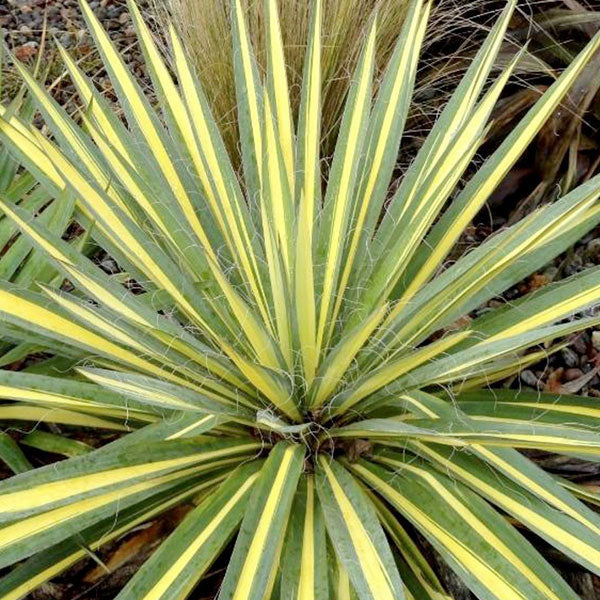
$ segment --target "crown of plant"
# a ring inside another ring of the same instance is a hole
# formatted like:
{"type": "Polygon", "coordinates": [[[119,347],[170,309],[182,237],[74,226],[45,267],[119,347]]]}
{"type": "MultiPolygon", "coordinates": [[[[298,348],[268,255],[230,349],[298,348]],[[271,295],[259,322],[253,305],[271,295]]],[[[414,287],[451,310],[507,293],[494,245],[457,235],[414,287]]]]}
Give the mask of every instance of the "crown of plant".
{"type": "Polygon", "coordinates": [[[599,176],[500,232],[447,267],[445,260],[457,240],[555,108],[600,42],[597,35],[457,194],[454,189],[486,135],[489,115],[520,56],[486,86],[515,3],[508,4],[393,194],[389,194],[430,4],[413,0],[375,101],[372,94],[376,22],[369,31],[347,97],[335,152],[325,174],[319,157],[321,21],[320,2],[314,4],[299,114],[292,117],[275,0],[266,0],[267,70],[259,74],[238,0],[231,9],[243,174],[234,172],[203,93],[174,32],[170,32],[175,72],[167,69],[135,4],[129,5],[160,105],[155,111],[85,2],[81,6],[121,102],[124,118],[119,117],[65,51],[62,55],[85,108],[72,120],[25,68],[14,61],[51,135],[40,132],[12,106],[1,111],[0,136],[15,160],[28,170],[4,187],[1,203],[3,244],[12,239],[1,262],[0,307],[4,365],[38,351],[44,358],[20,372],[0,370],[0,419],[57,423],[66,435],[39,432],[36,444],[77,456],[32,470],[22,449],[5,436],[1,454],[18,474],[0,484],[0,568],[21,562],[0,580],[2,600],[17,599],[114,538],[182,502],[196,505],[117,597],[124,600],[185,599],[222,551],[228,554],[219,599],[449,599],[421,551],[430,544],[481,600],[576,600],[577,596],[512,523],[506,514],[585,567],[600,575],[600,516],[587,505],[600,502],[596,493],[546,473],[519,450],[536,449],[599,460],[598,400],[490,389],[488,385],[564,346],[567,335],[600,322],[591,309],[600,299],[600,270],[591,269],[471,319],[460,319],[541,267],[600,222],[599,176]],[[96,428],[104,439],[112,432],[126,432],[95,449],[73,438],[71,426],[96,428]]]}

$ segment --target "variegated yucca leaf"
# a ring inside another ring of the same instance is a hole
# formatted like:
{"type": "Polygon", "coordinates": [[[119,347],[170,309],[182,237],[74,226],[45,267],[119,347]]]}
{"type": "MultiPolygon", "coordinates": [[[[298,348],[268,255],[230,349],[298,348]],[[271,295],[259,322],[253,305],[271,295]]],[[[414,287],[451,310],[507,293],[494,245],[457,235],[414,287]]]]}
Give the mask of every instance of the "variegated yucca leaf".
{"type": "Polygon", "coordinates": [[[490,389],[488,385],[566,345],[574,332],[599,324],[600,272],[593,268],[472,319],[458,321],[553,259],[600,222],[600,177],[593,178],[554,203],[541,208],[447,266],[445,260],[458,239],[558,105],[600,44],[597,34],[457,194],[455,188],[487,134],[490,115],[520,56],[489,81],[516,1],[510,0],[398,186],[392,181],[431,5],[428,0],[412,0],[385,74],[373,98],[377,20],[370,23],[349,89],[333,157],[321,158],[322,16],[320,0],[314,0],[298,115],[291,110],[277,0],[265,0],[266,73],[259,70],[240,0],[231,3],[242,172],[236,171],[186,53],[173,28],[168,32],[174,64],[166,66],[134,1],[129,6],[158,100],[150,103],[87,3],[80,4],[119,99],[122,117],[62,48],[63,59],[81,99],[81,111],[72,118],[15,58],[29,98],[21,111],[15,103],[0,111],[0,243],[1,367],[25,359],[22,371],[0,370],[0,456],[16,474],[0,485],[0,598],[16,600],[133,528],[184,502],[194,508],[118,595],[119,600],[180,600],[200,585],[218,556],[225,569],[218,597],[222,600],[450,600],[427,558],[435,550],[481,600],[575,600],[577,596],[522,533],[523,526],[590,571],[600,575],[600,516],[590,505],[600,505],[598,491],[550,475],[520,450],[540,450],[600,461],[599,404],[595,399],[490,389]],[[35,470],[26,458],[31,447],[68,457],[35,470]],[[77,439],[80,428],[98,431],[96,448],[77,439]],[[30,124],[33,105],[46,122],[43,131],[30,124]]]}

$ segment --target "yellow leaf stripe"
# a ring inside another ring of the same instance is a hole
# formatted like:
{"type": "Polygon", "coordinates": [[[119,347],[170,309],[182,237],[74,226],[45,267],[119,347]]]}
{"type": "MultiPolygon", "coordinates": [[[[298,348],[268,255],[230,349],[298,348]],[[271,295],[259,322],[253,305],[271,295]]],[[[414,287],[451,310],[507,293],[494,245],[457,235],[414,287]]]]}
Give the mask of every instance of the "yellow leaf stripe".
{"type": "MultiPolygon", "coordinates": [[[[247,251],[252,248],[249,235],[244,223],[240,218],[241,213],[235,204],[239,199],[233,198],[233,206],[225,186],[220,168],[212,170],[218,163],[215,158],[215,151],[206,130],[206,124],[202,122],[204,116],[203,111],[194,118],[193,123],[200,123],[202,127],[197,133],[204,133],[206,137],[199,137],[200,146],[194,134],[194,128],[190,128],[190,113],[187,109],[155,45],[151,34],[134,2],[128,2],[132,13],[140,41],[154,71],[156,80],[161,88],[201,181],[212,212],[216,219],[227,243],[232,251],[239,259],[259,307],[264,307],[262,292],[257,274],[257,266],[254,253],[247,251]],[[217,195],[213,188],[210,176],[217,178],[217,195]]],[[[180,53],[180,42],[172,29],[172,37],[176,44],[178,52],[177,56],[183,62],[180,66],[184,69],[189,69],[185,56],[180,53]]]]}
{"type": "Polygon", "coordinates": [[[82,122],[94,140],[106,161],[124,186],[142,209],[152,220],[158,227],[163,235],[177,248],[177,243],[173,237],[171,230],[164,222],[152,203],[148,199],[145,191],[141,188],[136,179],[132,174],[134,170],[131,165],[114,151],[112,147],[103,134],[94,124],[85,113],[81,113],[82,122]]]}
{"type": "Polygon", "coordinates": [[[117,246],[121,248],[126,255],[135,255],[137,260],[136,264],[145,271],[158,287],[166,290],[186,314],[193,320],[200,323],[206,331],[217,337],[212,329],[205,320],[183,295],[172,276],[167,275],[161,268],[139,240],[132,233],[116,210],[107,203],[102,195],[80,174],[57,148],[48,142],[45,150],[53,165],[60,171],[63,176],[78,193],[82,199],[83,204],[93,213],[109,232],[112,240],[118,240],[117,246]]]}
{"type": "Polygon", "coordinates": [[[360,568],[363,573],[372,596],[378,600],[396,600],[392,582],[370,537],[354,507],[335,476],[328,463],[328,459],[322,456],[319,459],[319,464],[323,470],[331,487],[334,498],[344,518],[360,568]]]}
{"type": "MultiPolygon", "coordinates": [[[[445,314],[470,297],[513,264],[516,259],[521,259],[550,242],[557,235],[579,225],[599,211],[600,207],[595,206],[599,194],[598,190],[592,187],[586,195],[579,191],[580,197],[561,213],[554,215],[534,229],[533,224],[537,219],[541,220],[550,209],[548,207],[530,215],[507,231],[500,244],[490,241],[490,246],[486,248],[482,247],[486,253],[478,263],[477,267],[455,277],[444,289],[443,293],[437,294],[422,305],[419,313],[423,318],[416,317],[394,331],[392,345],[410,343],[422,337],[429,328],[445,314]]],[[[395,318],[402,317],[402,312],[397,308],[395,318]]],[[[460,261],[447,271],[462,266],[460,261]]]]}
{"type": "Polygon", "coordinates": [[[84,369],[78,369],[79,372],[91,381],[123,393],[130,393],[142,396],[153,402],[170,407],[175,410],[187,410],[196,411],[200,409],[199,406],[181,400],[173,395],[169,395],[161,389],[152,389],[148,387],[143,387],[121,380],[117,377],[105,377],[101,373],[84,369]]]}
{"type": "Polygon", "coordinates": [[[341,562],[336,558],[337,567],[336,570],[336,577],[333,586],[335,590],[335,600],[352,600],[352,590],[349,577],[341,562]]]}
{"type": "Polygon", "coordinates": [[[245,496],[254,483],[260,473],[254,473],[245,480],[234,494],[222,507],[214,516],[214,517],[198,537],[194,539],[184,551],[179,554],[170,567],[162,576],[160,580],[150,591],[140,598],[140,600],[159,600],[168,592],[169,588],[189,563],[193,560],[194,556],[208,540],[231,511],[245,496]]]}
{"type": "Polygon", "coordinates": [[[125,490],[121,489],[89,498],[24,519],[0,529],[2,533],[0,537],[0,552],[17,543],[24,543],[29,538],[59,525],[68,523],[72,519],[85,513],[119,501],[127,494],[129,496],[156,488],[163,484],[175,481],[201,472],[204,467],[193,467],[150,480],[138,483],[129,487],[125,490]]]}
{"type": "MultiPolygon", "coordinates": [[[[72,281],[77,283],[101,303],[134,324],[143,328],[144,333],[150,333],[163,344],[170,346],[242,390],[248,391],[247,385],[232,372],[232,365],[228,365],[204,352],[191,347],[187,339],[183,339],[180,332],[169,334],[159,329],[159,322],[150,320],[144,316],[145,312],[141,310],[136,310],[137,306],[133,296],[129,297],[130,307],[123,299],[124,290],[120,290],[122,295],[116,294],[107,286],[103,286],[86,274],[61,251],[60,247],[51,243],[30,223],[21,218],[12,207],[0,199],[0,209],[16,223],[23,232],[27,235],[48,254],[56,260],[72,281]]],[[[136,347],[143,352],[154,356],[162,362],[166,360],[165,354],[156,355],[156,351],[146,345],[139,344],[129,336],[125,337],[112,326],[116,339],[120,339],[130,346],[136,347]]],[[[217,382],[203,376],[202,381],[203,385],[221,393],[223,396],[237,399],[238,395],[217,382]]],[[[170,365],[177,370],[184,371],[190,376],[190,370],[176,365],[170,365]]],[[[198,379],[198,374],[191,373],[191,377],[198,379]]],[[[57,296],[50,291],[50,295],[57,296]]],[[[87,314],[91,314],[88,309],[87,314]]]]}
{"type": "Polygon", "coordinates": [[[215,207],[221,207],[229,224],[238,254],[249,284],[266,325],[270,325],[264,292],[253,252],[245,251],[244,248],[253,248],[247,228],[244,224],[241,206],[244,200],[236,186],[235,175],[232,168],[228,178],[224,170],[223,161],[229,159],[218,154],[217,147],[209,124],[212,119],[205,101],[202,100],[191,68],[181,41],[172,26],[169,30],[175,65],[181,90],[188,112],[188,120],[194,129],[206,168],[216,188],[215,207]]]}
{"type": "Polygon", "coordinates": [[[246,359],[231,347],[227,345],[225,347],[228,354],[241,372],[259,391],[284,413],[296,421],[301,421],[301,415],[292,397],[291,390],[287,388],[283,382],[282,377],[278,377],[278,374],[254,362],[246,359]]]}
{"type": "MultiPolygon", "coordinates": [[[[100,48],[123,90],[140,130],[144,135],[165,178],[169,183],[185,217],[204,250],[207,261],[211,271],[260,361],[271,368],[280,367],[278,358],[273,349],[270,338],[253,314],[252,310],[237,293],[220,268],[218,258],[201,223],[191,200],[168,154],[156,125],[149,115],[142,97],[114,46],[87,4],[82,0],[83,11],[100,48]]],[[[139,256],[140,245],[129,237],[122,237],[123,228],[116,229],[117,222],[114,218],[108,220],[116,236],[124,241],[130,240],[124,245],[139,256]]],[[[204,319],[199,319],[194,310],[190,314],[188,302],[184,302],[182,307],[187,314],[198,320],[207,331],[212,331],[204,319]]],[[[174,290],[175,297],[171,291],[175,286],[171,283],[167,288],[163,280],[161,287],[168,289],[174,298],[181,302],[181,294],[174,290]]]]}
{"type": "Polygon", "coordinates": [[[168,440],[177,439],[183,437],[188,433],[209,423],[212,421],[215,421],[215,426],[218,422],[218,418],[213,415],[208,415],[203,417],[180,430],[164,439],[168,440]]]}
{"type": "Polygon", "coordinates": [[[331,417],[342,414],[361,400],[374,393],[415,368],[443,353],[453,346],[464,340],[470,335],[469,330],[448,335],[434,342],[381,366],[349,389],[342,392],[332,403],[331,417]]]}
{"type": "Polygon", "coordinates": [[[162,369],[141,358],[136,354],[124,349],[101,335],[97,334],[52,310],[34,302],[15,292],[0,288],[0,311],[38,328],[42,331],[48,331],[50,336],[56,332],[72,341],[73,344],[82,344],[114,359],[124,362],[142,370],[163,377],[168,377],[168,373],[162,369]]]}
{"type": "Polygon", "coordinates": [[[586,306],[597,302],[600,297],[600,283],[568,298],[550,307],[540,311],[501,331],[487,338],[485,342],[490,342],[507,338],[524,333],[533,329],[556,321],[568,315],[572,315],[586,306]]]}
{"type": "Polygon", "coordinates": [[[570,344],[570,340],[560,343],[546,349],[509,359],[503,358],[490,365],[486,366],[485,372],[482,376],[470,378],[463,381],[459,381],[453,384],[457,393],[465,391],[482,386],[488,387],[492,383],[505,379],[507,377],[525,369],[541,360],[545,360],[552,354],[563,349],[570,344]]]}
{"type": "Polygon", "coordinates": [[[359,326],[353,332],[349,332],[331,352],[319,370],[312,393],[311,408],[315,409],[321,406],[335,389],[344,375],[348,367],[385,315],[388,307],[384,306],[376,310],[359,326]]]}
{"type": "Polygon", "coordinates": [[[254,156],[257,166],[258,177],[261,178],[263,169],[262,170],[263,145],[260,114],[260,109],[258,99],[258,91],[253,71],[252,56],[252,52],[245,21],[243,11],[240,0],[235,0],[234,15],[238,35],[236,51],[240,53],[243,76],[243,83],[249,115],[251,132],[254,149],[254,156]]]}
{"type": "Polygon", "coordinates": [[[522,153],[556,107],[592,54],[600,44],[600,37],[597,38],[577,56],[558,80],[534,106],[521,122],[525,126],[514,131],[487,162],[494,167],[482,178],[474,178],[474,182],[456,199],[456,207],[460,206],[450,221],[444,221],[444,230],[428,258],[419,271],[411,285],[404,293],[403,299],[407,300],[418,287],[428,279],[451,249],[460,234],[473,218],[522,153]]]}
{"type": "Polygon", "coordinates": [[[61,44],[57,42],[61,57],[78,92],[81,99],[85,105],[87,112],[98,125],[99,130],[106,139],[126,161],[130,169],[135,169],[135,163],[123,143],[119,134],[113,125],[107,109],[97,99],[101,96],[93,86],[90,81],[79,68],[74,60],[61,44]]]}
{"type": "Polygon", "coordinates": [[[38,510],[49,504],[65,501],[72,497],[102,489],[104,487],[117,484],[140,477],[152,476],[163,471],[185,466],[194,463],[208,463],[232,454],[237,454],[254,451],[261,447],[259,443],[247,443],[238,445],[181,457],[104,471],[82,475],[40,484],[31,488],[0,494],[0,514],[8,515],[34,509],[38,510]]]}
{"type": "MultiPolygon", "coordinates": [[[[0,385],[0,397],[12,401],[26,401],[40,408],[48,409],[51,411],[56,409],[68,411],[72,410],[86,415],[110,418],[125,422],[130,419],[153,422],[157,417],[142,410],[129,407],[121,408],[117,406],[66,395],[57,394],[47,391],[0,385]]],[[[3,406],[5,410],[11,406],[3,406]]]]}
{"type": "MultiPolygon", "coordinates": [[[[94,352],[98,352],[120,363],[126,363],[143,371],[204,393],[215,400],[231,404],[232,400],[237,400],[252,407],[254,405],[239,395],[234,395],[220,384],[203,377],[201,387],[169,370],[158,366],[135,353],[109,340],[113,339],[131,347],[140,350],[143,354],[154,351],[141,344],[89,309],[64,295],[59,294],[48,288],[43,288],[44,292],[59,305],[75,315],[96,329],[109,335],[106,337],[48,308],[10,291],[0,289],[0,310],[29,324],[34,324],[42,331],[48,331],[47,336],[54,337],[56,333],[65,338],[72,344],[78,347],[84,346],[94,352]],[[216,389],[218,393],[206,388],[216,389]]],[[[163,362],[165,357],[159,357],[163,362]]],[[[194,378],[199,379],[197,373],[194,378]]]]}
{"type": "Polygon", "coordinates": [[[94,400],[84,399],[69,395],[56,393],[51,391],[0,384],[0,398],[29,401],[35,403],[48,404],[51,406],[57,406],[73,408],[77,410],[96,410],[111,409],[116,408],[110,404],[105,404],[94,400]]]}
{"type": "Polygon", "coordinates": [[[303,324],[298,329],[298,338],[307,389],[312,384],[318,363],[318,354],[316,346],[316,316],[314,270],[313,265],[313,244],[315,212],[319,182],[321,78],[321,0],[315,0],[312,19],[312,34],[307,47],[304,87],[305,98],[302,106],[304,130],[300,135],[297,143],[302,145],[301,186],[295,239],[296,243],[295,272],[295,305],[297,322],[303,324]]]}
{"type": "MultiPolygon", "coordinates": [[[[576,452],[584,454],[598,455],[600,451],[600,439],[593,443],[588,440],[569,439],[553,435],[542,435],[545,425],[533,424],[531,433],[512,433],[508,431],[497,433],[493,431],[477,432],[462,430],[458,427],[453,431],[451,435],[466,444],[478,443],[469,440],[484,440],[489,446],[514,447],[548,449],[558,453],[565,452],[576,452]]],[[[486,417],[472,417],[472,420],[481,422],[504,423],[502,422],[512,423],[514,419],[504,419],[500,418],[490,419],[486,417]]]]}
{"type": "Polygon", "coordinates": [[[233,595],[231,600],[249,600],[252,590],[253,583],[272,524],[272,517],[280,500],[286,480],[288,476],[296,450],[295,446],[289,446],[284,451],[278,467],[277,473],[264,504],[261,508],[261,515],[241,570],[233,595]]]}
{"type": "MultiPolygon", "coordinates": [[[[454,188],[461,175],[467,167],[485,136],[486,124],[492,109],[518,61],[514,58],[510,65],[494,83],[481,101],[471,113],[468,121],[453,137],[447,150],[437,163],[431,174],[431,179],[427,179],[427,187],[415,194],[414,203],[406,205],[404,211],[411,214],[409,222],[405,225],[410,233],[408,239],[403,239],[402,254],[396,262],[397,266],[393,275],[387,282],[383,292],[384,296],[388,295],[396,284],[401,274],[407,266],[409,258],[413,255],[426,232],[442,207],[443,203],[454,188]]],[[[411,281],[405,293],[391,311],[386,323],[389,324],[401,312],[406,309],[406,302],[423,283],[419,276],[415,276],[411,281]]]]}
{"type": "MultiPolygon", "coordinates": [[[[420,584],[428,592],[427,600],[453,600],[444,591],[433,570],[414,542],[392,512],[371,490],[366,490],[376,509],[380,520],[387,532],[420,584]]],[[[411,599],[410,591],[405,586],[405,594],[411,599]]]]}
{"type": "MultiPolygon", "coordinates": [[[[212,179],[216,188],[216,201],[220,204],[234,236],[237,249],[255,298],[260,305],[264,305],[264,292],[261,286],[260,278],[254,274],[258,269],[255,263],[253,253],[241,251],[245,245],[247,249],[252,247],[247,229],[244,225],[240,204],[244,202],[241,194],[228,179],[222,165],[223,159],[218,153],[209,124],[212,118],[205,103],[201,99],[194,76],[182,44],[173,27],[170,26],[170,35],[175,65],[177,72],[181,92],[186,104],[189,124],[194,128],[203,159],[206,163],[206,170],[212,179]],[[240,223],[241,232],[239,232],[236,223],[240,223]],[[252,265],[246,261],[252,260],[252,265]]],[[[261,314],[266,315],[264,306],[261,309],[261,314]]]]}
{"type": "MultiPolygon", "coordinates": [[[[544,532],[553,539],[595,564],[600,560],[600,551],[570,532],[529,507],[527,501],[518,502],[508,494],[503,493],[501,484],[495,487],[478,478],[472,473],[437,452],[431,447],[414,441],[411,445],[418,448],[419,452],[426,456],[432,457],[446,469],[448,473],[454,473],[459,476],[473,488],[488,496],[504,510],[513,515],[518,516],[523,522],[544,532]]],[[[578,520],[597,533],[600,531],[598,527],[591,523],[566,504],[562,503],[563,507],[567,509],[567,514],[578,520]]],[[[381,459],[382,463],[396,467],[404,467],[404,463],[386,457],[381,459]]],[[[547,491],[545,497],[552,496],[547,491]]],[[[542,485],[537,487],[543,489],[542,485]]]]}
{"type": "Polygon", "coordinates": [[[96,540],[90,543],[88,548],[82,548],[78,549],[62,560],[37,573],[26,582],[11,590],[3,596],[3,600],[19,600],[43,583],[65,570],[70,566],[86,556],[89,550],[95,551],[101,546],[131,530],[138,525],[149,521],[155,516],[180,503],[187,498],[195,495],[205,489],[214,487],[225,475],[221,475],[216,478],[201,483],[171,498],[133,520],[120,527],[112,528],[96,540]]]}
{"type": "Polygon", "coordinates": [[[269,210],[263,196],[260,209],[263,231],[264,242],[273,299],[277,329],[279,338],[279,344],[285,360],[289,368],[293,369],[293,355],[287,291],[288,287],[288,278],[284,272],[284,267],[280,250],[277,243],[273,224],[269,216],[269,210]]]}
{"type": "Polygon", "coordinates": [[[280,163],[281,143],[278,136],[279,132],[275,128],[274,116],[268,94],[264,94],[264,140],[265,152],[263,186],[263,196],[268,199],[269,217],[273,222],[273,226],[287,276],[291,277],[292,210],[291,201],[292,195],[286,180],[286,173],[281,171],[284,165],[280,163]]]}
{"type": "MultiPolygon", "coordinates": [[[[351,199],[353,174],[360,149],[359,136],[362,122],[366,112],[370,109],[371,97],[371,81],[374,59],[376,32],[376,26],[375,21],[371,28],[365,47],[362,67],[356,76],[358,82],[355,100],[353,104],[347,138],[340,169],[339,180],[333,197],[326,201],[333,203],[332,221],[330,230],[326,233],[328,237],[327,256],[325,262],[323,277],[323,285],[316,340],[316,347],[319,354],[324,343],[329,341],[324,339],[330,316],[330,309],[333,299],[333,292],[337,279],[337,272],[343,250],[346,225],[351,199]]],[[[335,321],[335,314],[330,318],[335,321]]]]}
{"type": "Polygon", "coordinates": [[[306,508],[304,516],[300,572],[300,578],[298,584],[297,600],[317,600],[315,597],[315,575],[316,571],[315,560],[315,538],[314,534],[315,518],[315,486],[313,476],[307,476],[306,481],[306,508]]]}
{"type": "Polygon", "coordinates": [[[86,1],[82,0],[81,7],[85,17],[101,51],[105,57],[105,63],[109,65],[114,72],[116,79],[122,88],[138,126],[145,138],[166,180],[173,190],[173,194],[179,203],[188,222],[205,248],[206,237],[199,221],[192,203],[163,143],[161,134],[158,130],[156,124],[150,117],[138,87],[136,86],[121,57],[86,1]]]}
{"type": "Polygon", "coordinates": [[[105,174],[103,167],[83,141],[83,136],[78,132],[74,123],[69,119],[64,111],[58,107],[48,93],[18,61],[14,61],[20,76],[25,82],[38,103],[48,115],[49,119],[55,126],[69,146],[97,183],[115,203],[131,217],[130,211],[116,192],[109,179],[105,174]]]}
{"type": "Polygon", "coordinates": [[[19,148],[24,155],[31,157],[41,174],[60,190],[63,190],[66,186],[65,182],[54,166],[51,161],[41,150],[37,142],[37,138],[23,126],[21,126],[17,119],[13,117],[8,121],[3,118],[4,113],[4,109],[0,107],[0,132],[8,139],[12,141],[15,147],[19,148]]]}
{"type": "Polygon", "coordinates": [[[291,114],[283,45],[278,14],[277,0],[265,0],[267,11],[267,25],[268,63],[269,89],[272,99],[278,135],[282,151],[290,191],[293,198],[294,186],[294,147],[292,118],[291,114]]]}
{"type": "MultiPolygon", "coordinates": [[[[527,596],[492,566],[480,558],[473,549],[441,527],[419,507],[413,504],[390,485],[362,465],[352,465],[352,469],[383,494],[398,509],[425,531],[433,536],[498,598],[509,600],[528,600],[527,596]]],[[[464,504],[446,490],[431,474],[406,463],[402,467],[423,479],[428,486],[440,496],[473,530],[496,549],[507,559],[547,598],[554,600],[561,600],[551,588],[533,571],[490,529],[464,504]]]]}
{"type": "MultiPolygon", "coordinates": [[[[46,422],[83,427],[97,428],[118,431],[130,431],[130,428],[122,423],[102,418],[89,414],[51,407],[29,406],[25,404],[17,403],[16,404],[4,405],[0,406],[0,420],[4,421],[19,420],[32,422],[34,424],[46,422]]],[[[131,411],[130,419],[146,421],[153,421],[154,418],[131,411]]],[[[113,416],[111,413],[105,416],[113,416]]],[[[118,418],[120,415],[113,415],[118,418]]]]}
{"type": "MultiPolygon", "coordinates": [[[[393,87],[387,103],[381,124],[370,144],[374,148],[371,159],[366,166],[363,177],[366,181],[363,192],[357,200],[358,213],[353,228],[351,240],[345,259],[344,267],[338,288],[334,315],[338,313],[344,298],[344,293],[349,280],[374,191],[380,174],[386,152],[390,143],[390,133],[407,81],[413,81],[432,2],[428,2],[422,8],[422,0],[415,2],[411,21],[403,27],[408,25],[406,45],[403,49],[395,74],[393,87]]],[[[366,156],[371,157],[371,148],[366,156]]]]}
{"type": "Polygon", "coordinates": [[[381,251],[388,251],[393,259],[389,258],[378,268],[379,274],[377,288],[370,293],[376,297],[369,302],[379,301],[381,294],[389,293],[396,283],[414,249],[415,241],[420,239],[427,227],[423,228],[420,219],[418,231],[412,233],[414,218],[424,209],[433,208],[434,215],[469,162],[469,152],[473,153],[483,137],[480,131],[488,115],[483,119],[479,118],[478,126],[471,127],[470,120],[473,115],[473,109],[499,49],[516,2],[511,0],[506,6],[481,50],[436,124],[418,155],[410,175],[403,182],[390,206],[390,218],[384,220],[375,238],[381,245],[381,251]],[[469,146],[456,146],[456,140],[459,135],[471,137],[469,146]],[[447,184],[441,190],[429,180],[431,175],[440,182],[446,180],[447,184]],[[424,203],[422,196],[435,193],[435,202],[424,203]],[[410,231],[411,243],[404,243],[403,231],[410,231]],[[396,260],[401,252],[401,260],[396,260]]]}
{"type": "Polygon", "coordinates": [[[563,502],[555,495],[549,492],[545,487],[541,485],[521,471],[516,469],[492,450],[482,445],[472,445],[472,449],[489,463],[499,468],[514,480],[521,483],[525,487],[546,501],[574,519],[580,522],[600,535],[600,529],[577,511],[567,504],[563,502]]]}

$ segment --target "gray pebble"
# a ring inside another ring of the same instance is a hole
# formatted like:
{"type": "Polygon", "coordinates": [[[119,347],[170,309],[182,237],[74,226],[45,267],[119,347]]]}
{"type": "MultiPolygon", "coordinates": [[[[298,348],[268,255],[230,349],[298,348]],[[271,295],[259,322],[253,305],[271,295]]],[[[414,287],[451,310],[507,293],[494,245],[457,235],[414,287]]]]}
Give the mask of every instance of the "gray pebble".
{"type": "Polygon", "coordinates": [[[526,385],[532,387],[537,388],[539,380],[537,376],[530,370],[524,370],[520,375],[521,381],[526,385]]]}
{"type": "Polygon", "coordinates": [[[600,259],[600,238],[595,238],[590,241],[587,245],[585,251],[585,257],[592,260],[597,263],[600,259]]]}
{"type": "Polygon", "coordinates": [[[64,33],[60,35],[59,39],[60,43],[63,47],[68,48],[72,45],[72,37],[70,33],[68,32],[64,32],[64,33]]]}
{"type": "Polygon", "coordinates": [[[565,365],[572,368],[577,367],[579,362],[579,358],[576,352],[570,348],[564,348],[561,352],[565,365]]]}
{"type": "Polygon", "coordinates": [[[576,337],[571,345],[573,349],[576,352],[581,355],[586,354],[587,350],[587,345],[585,333],[576,337]]]}

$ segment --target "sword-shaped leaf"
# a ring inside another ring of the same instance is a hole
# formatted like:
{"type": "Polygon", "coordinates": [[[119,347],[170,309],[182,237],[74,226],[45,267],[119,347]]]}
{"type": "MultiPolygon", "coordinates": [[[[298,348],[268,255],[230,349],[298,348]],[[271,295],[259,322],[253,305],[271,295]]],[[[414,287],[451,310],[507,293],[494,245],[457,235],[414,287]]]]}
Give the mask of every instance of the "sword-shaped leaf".
{"type": "Polygon", "coordinates": [[[405,597],[401,580],[390,549],[376,514],[375,508],[353,477],[338,463],[323,456],[319,459],[317,475],[317,488],[320,502],[323,507],[328,534],[360,600],[403,600],[405,597]]]}
{"type": "Polygon", "coordinates": [[[190,512],[177,528],[128,583],[118,595],[117,599],[135,598],[141,600],[173,600],[186,597],[233,535],[241,522],[262,463],[257,460],[236,470],[211,494],[196,508],[190,512]]]}
{"type": "Polygon", "coordinates": [[[221,589],[220,596],[223,600],[258,600],[270,595],[277,570],[287,523],[303,465],[304,447],[281,442],[273,449],[261,470],[252,492],[221,589]]]}
{"type": "Polygon", "coordinates": [[[351,470],[389,502],[423,534],[478,597],[487,600],[559,600],[576,599],[576,595],[533,547],[499,514],[475,494],[458,482],[436,472],[430,467],[416,460],[407,459],[401,470],[391,471],[364,461],[350,466],[351,470]]]}

